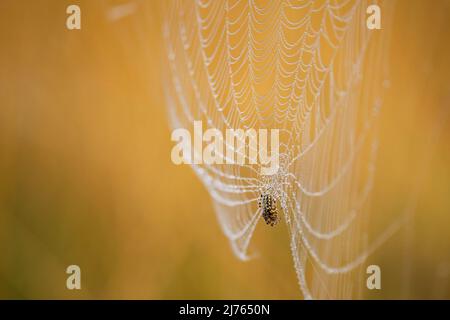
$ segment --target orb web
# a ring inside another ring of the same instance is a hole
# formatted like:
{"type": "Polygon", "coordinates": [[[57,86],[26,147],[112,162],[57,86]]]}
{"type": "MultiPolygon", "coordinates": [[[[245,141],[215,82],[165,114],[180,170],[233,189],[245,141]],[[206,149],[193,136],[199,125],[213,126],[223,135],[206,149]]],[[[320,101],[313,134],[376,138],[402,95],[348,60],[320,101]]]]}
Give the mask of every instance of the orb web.
{"type": "MultiPolygon", "coordinates": [[[[289,231],[292,256],[300,288],[305,298],[352,298],[360,296],[363,275],[362,263],[395,230],[395,226],[386,229],[373,239],[369,239],[367,231],[371,213],[370,199],[373,186],[377,145],[377,117],[382,103],[387,31],[369,30],[366,26],[367,8],[374,1],[269,1],[215,0],[175,1],[167,3],[163,31],[165,48],[167,55],[166,96],[172,128],[191,128],[194,121],[202,121],[205,128],[228,129],[280,129],[280,170],[273,176],[261,176],[259,165],[191,165],[211,195],[218,220],[237,257],[244,260],[253,256],[248,246],[262,215],[257,199],[268,191],[278,202],[289,231]]],[[[384,17],[389,16],[390,6],[379,1],[384,17]]],[[[236,149],[237,153],[247,157],[245,150],[236,149]]],[[[385,30],[388,19],[382,21],[385,30]]]]}

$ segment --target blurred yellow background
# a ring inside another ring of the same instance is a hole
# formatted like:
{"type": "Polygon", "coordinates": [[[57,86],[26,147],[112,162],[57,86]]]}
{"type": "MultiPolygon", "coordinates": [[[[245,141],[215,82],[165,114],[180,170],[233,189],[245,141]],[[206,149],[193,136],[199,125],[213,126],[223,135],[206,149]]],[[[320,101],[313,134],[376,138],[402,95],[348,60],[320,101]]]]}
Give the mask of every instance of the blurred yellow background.
{"type": "MultiPolygon", "coordinates": [[[[242,262],[235,258],[217,222],[208,194],[189,167],[173,165],[170,159],[171,144],[162,81],[164,51],[161,38],[161,1],[142,1],[135,13],[116,21],[107,18],[108,8],[126,1],[3,0],[0,5],[0,178],[0,298],[65,299],[75,298],[160,299],[298,299],[300,294],[290,252],[288,235],[284,223],[267,233],[267,228],[258,228],[252,246],[259,254],[258,259],[242,262]],[[82,9],[82,29],[77,31],[66,30],[66,6],[77,3],[82,9]],[[66,266],[78,264],[82,271],[82,290],[66,290],[66,266]]],[[[383,267],[383,291],[367,293],[369,298],[450,298],[450,162],[448,113],[450,106],[450,1],[398,0],[391,29],[380,32],[391,32],[390,82],[381,116],[381,134],[373,208],[378,215],[388,217],[409,208],[414,212],[414,226],[402,229],[369,260],[383,267]],[[413,240],[404,246],[405,239],[413,240]]]]}

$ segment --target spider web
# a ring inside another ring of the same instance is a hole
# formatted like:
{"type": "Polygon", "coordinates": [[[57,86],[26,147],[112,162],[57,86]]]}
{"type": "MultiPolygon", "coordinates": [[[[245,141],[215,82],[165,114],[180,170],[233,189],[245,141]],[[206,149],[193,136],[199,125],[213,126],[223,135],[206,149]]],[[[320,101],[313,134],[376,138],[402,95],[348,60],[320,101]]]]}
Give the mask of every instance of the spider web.
{"type": "MultiPolygon", "coordinates": [[[[280,129],[280,169],[276,175],[260,176],[259,165],[191,165],[211,195],[219,222],[236,256],[243,260],[250,259],[249,244],[262,213],[257,204],[261,194],[269,190],[278,201],[290,234],[290,245],[300,288],[305,298],[350,298],[360,296],[366,278],[363,263],[398,227],[394,224],[370,240],[367,231],[370,218],[370,199],[373,186],[377,145],[377,115],[381,106],[384,74],[385,33],[379,30],[368,30],[366,26],[366,9],[372,2],[347,0],[337,1],[286,1],[200,0],[195,1],[172,1],[168,4],[163,30],[168,63],[166,94],[172,128],[191,128],[194,120],[203,120],[204,128],[233,129],[280,129]]],[[[385,4],[379,3],[385,18],[389,9],[385,4]]],[[[245,150],[234,150],[245,156],[245,150]]]]}

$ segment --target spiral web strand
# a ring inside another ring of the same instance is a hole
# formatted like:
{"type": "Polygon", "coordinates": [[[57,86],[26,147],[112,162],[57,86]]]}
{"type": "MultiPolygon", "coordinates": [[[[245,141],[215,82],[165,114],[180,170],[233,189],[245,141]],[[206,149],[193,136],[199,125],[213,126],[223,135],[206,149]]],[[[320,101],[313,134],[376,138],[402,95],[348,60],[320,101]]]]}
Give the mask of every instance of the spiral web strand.
{"type": "MultiPolygon", "coordinates": [[[[168,4],[163,30],[169,71],[167,77],[166,94],[172,128],[192,128],[193,121],[202,120],[205,128],[230,129],[280,129],[280,169],[274,176],[261,176],[258,165],[193,165],[194,170],[211,195],[219,222],[236,255],[243,260],[250,258],[249,243],[262,213],[258,206],[260,194],[269,192],[279,201],[290,234],[292,254],[300,288],[305,298],[353,298],[361,295],[361,286],[365,284],[365,271],[361,264],[396,228],[395,224],[372,239],[368,237],[367,226],[370,216],[370,196],[373,185],[377,144],[377,115],[382,102],[384,44],[382,31],[366,29],[366,9],[372,2],[347,0],[311,1],[287,1],[199,0],[195,1],[172,1],[168,4]]],[[[379,3],[384,14],[389,8],[379,3]]],[[[234,150],[245,155],[245,150],[234,150]]]]}

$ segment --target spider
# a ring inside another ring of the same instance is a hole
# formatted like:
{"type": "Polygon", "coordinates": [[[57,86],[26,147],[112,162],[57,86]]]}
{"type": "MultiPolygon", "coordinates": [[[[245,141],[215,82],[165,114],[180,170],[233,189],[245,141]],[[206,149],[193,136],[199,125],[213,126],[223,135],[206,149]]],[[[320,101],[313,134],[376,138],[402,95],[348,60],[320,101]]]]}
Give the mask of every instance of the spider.
{"type": "Polygon", "coordinates": [[[273,226],[277,224],[279,220],[277,208],[276,204],[276,200],[271,194],[265,193],[260,195],[260,197],[258,201],[258,205],[263,211],[263,217],[267,225],[273,226]]]}

